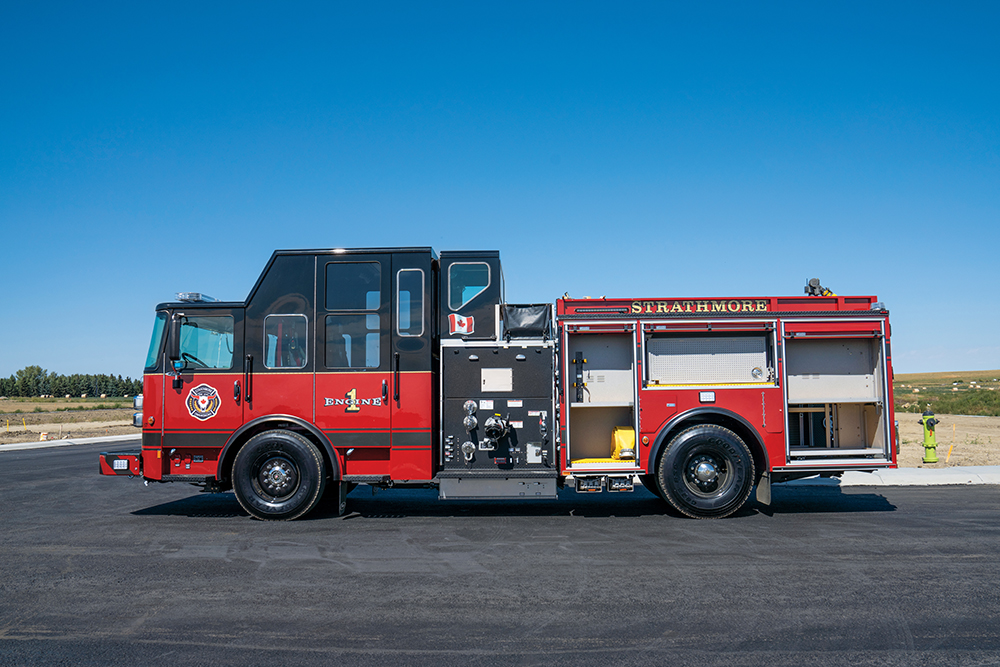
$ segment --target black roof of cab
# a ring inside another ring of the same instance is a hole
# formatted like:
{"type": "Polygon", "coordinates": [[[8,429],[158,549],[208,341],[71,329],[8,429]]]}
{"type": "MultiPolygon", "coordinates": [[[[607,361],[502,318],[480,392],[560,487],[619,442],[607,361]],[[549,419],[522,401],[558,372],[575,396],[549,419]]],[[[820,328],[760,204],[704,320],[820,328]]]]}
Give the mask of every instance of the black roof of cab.
{"type": "Polygon", "coordinates": [[[180,302],[182,301],[163,302],[157,305],[156,310],[185,308],[198,309],[245,307],[251,300],[261,285],[274,261],[279,256],[309,255],[314,256],[331,256],[377,254],[426,253],[431,255],[432,260],[438,261],[438,254],[432,247],[388,247],[384,248],[344,248],[275,250],[272,254],[249,293],[245,301],[180,302]]]}

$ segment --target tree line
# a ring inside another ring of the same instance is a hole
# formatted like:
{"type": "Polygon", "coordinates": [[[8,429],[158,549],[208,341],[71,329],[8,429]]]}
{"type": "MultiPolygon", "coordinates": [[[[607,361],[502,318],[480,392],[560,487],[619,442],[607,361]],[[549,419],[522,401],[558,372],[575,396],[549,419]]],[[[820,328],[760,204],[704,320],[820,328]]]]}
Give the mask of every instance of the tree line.
{"type": "Polygon", "coordinates": [[[61,396],[68,394],[74,396],[85,394],[89,396],[99,396],[103,394],[110,396],[133,396],[142,393],[142,380],[126,377],[102,374],[95,375],[85,374],[62,375],[47,371],[39,366],[27,366],[7,378],[0,377],[0,396],[15,397],[36,397],[44,395],[61,396]]]}

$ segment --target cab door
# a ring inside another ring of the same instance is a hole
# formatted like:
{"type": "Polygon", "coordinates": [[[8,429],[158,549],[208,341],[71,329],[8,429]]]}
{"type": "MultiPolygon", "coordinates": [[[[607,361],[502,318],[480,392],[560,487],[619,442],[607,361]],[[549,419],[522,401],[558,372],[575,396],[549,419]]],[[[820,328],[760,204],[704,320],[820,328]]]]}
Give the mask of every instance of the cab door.
{"type": "Polygon", "coordinates": [[[392,254],[392,279],[393,301],[391,336],[393,381],[390,399],[392,436],[391,473],[393,480],[430,480],[434,473],[433,435],[438,414],[437,391],[433,370],[436,365],[433,347],[435,319],[431,310],[435,282],[430,251],[392,254]]]}
{"type": "Polygon", "coordinates": [[[387,475],[391,443],[392,354],[389,334],[391,322],[392,280],[391,255],[375,253],[319,255],[317,265],[317,357],[315,381],[315,421],[344,458],[344,475],[387,475]]]}
{"type": "Polygon", "coordinates": [[[313,374],[316,363],[315,336],[315,284],[316,258],[312,253],[275,254],[248,301],[246,313],[244,363],[246,367],[244,421],[249,422],[274,415],[287,415],[312,423],[314,415],[313,374]]]}
{"type": "MultiPolygon", "coordinates": [[[[230,435],[243,424],[243,402],[241,394],[244,320],[243,310],[238,308],[210,308],[192,307],[179,309],[171,316],[179,320],[179,359],[173,367],[168,359],[165,364],[163,386],[162,454],[160,472],[166,475],[216,475],[217,455],[230,435]]],[[[150,466],[144,467],[151,474],[150,466]]]]}

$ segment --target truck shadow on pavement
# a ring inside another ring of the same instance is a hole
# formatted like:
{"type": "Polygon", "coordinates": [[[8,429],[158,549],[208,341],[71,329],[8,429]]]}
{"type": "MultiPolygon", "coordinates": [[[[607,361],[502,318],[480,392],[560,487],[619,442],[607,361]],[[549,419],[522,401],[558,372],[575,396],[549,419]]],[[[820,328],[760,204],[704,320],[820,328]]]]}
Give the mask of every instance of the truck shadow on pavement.
{"type": "Polygon", "coordinates": [[[838,486],[793,486],[773,485],[772,490],[772,501],[769,507],[753,502],[754,506],[762,513],[770,515],[781,514],[874,512],[891,512],[897,509],[885,496],[866,490],[845,490],[838,486]]]}
{"type": "MultiPolygon", "coordinates": [[[[362,486],[349,493],[345,516],[337,516],[334,505],[325,499],[319,507],[299,521],[375,519],[397,519],[421,517],[489,517],[532,516],[547,517],[570,516],[594,518],[668,516],[682,519],[686,518],[659,498],[640,487],[632,493],[610,494],[579,494],[567,489],[561,490],[556,500],[507,500],[473,501],[459,500],[439,501],[436,489],[395,489],[373,493],[369,487],[362,486]]],[[[761,505],[752,499],[729,519],[790,514],[880,512],[896,511],[896,507],[880,494],[853,490],[845,491],[835,486],[776,486],[772,487],[772,502],[770,506],[761,505]]],[[[231,518],[248,516],[231,493],[200,494],[134,511],[133,516],[184,516],[194,518],[231,518]]]]}

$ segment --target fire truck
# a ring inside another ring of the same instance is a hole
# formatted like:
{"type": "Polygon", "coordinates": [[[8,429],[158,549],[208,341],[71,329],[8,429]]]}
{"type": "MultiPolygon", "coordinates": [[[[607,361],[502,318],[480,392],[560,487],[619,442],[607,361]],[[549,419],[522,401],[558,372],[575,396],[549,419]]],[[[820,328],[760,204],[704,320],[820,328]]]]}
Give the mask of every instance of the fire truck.
{"type": "Polygon", "coordinates": [[[259,520],[290,520],[311,512],[325,497],[342,515],[348,493],[360,483],[379,488],[436,488],[441,500],[553,500],[564,486],[584,493],[631,492],[638,483],[690,518],[720,518],[740,510],[756,487],[756,500],[769,504],[771,484],[798,478],[895,467],[898,443],[894,428],[888,312],[875,296],[837,296],[812,279],[802,296],[699,298],[560,298],[553,304],[507,304],[498,251],[441,251],[425,248],[282,250],[274,252],[245,302],[218,302],[191,292],[158,306],[134,423],[142,428],[141,449],[100,453],[102,474],[140,476],[148,482],[189,482],[212,492],[233,491],[241,506],[259,520]]]}

